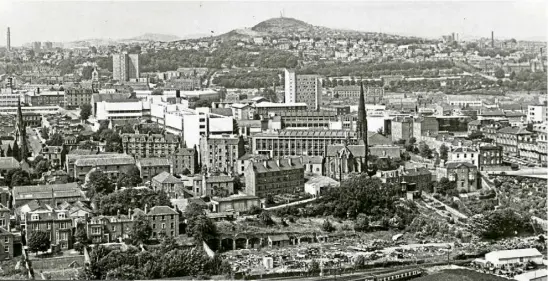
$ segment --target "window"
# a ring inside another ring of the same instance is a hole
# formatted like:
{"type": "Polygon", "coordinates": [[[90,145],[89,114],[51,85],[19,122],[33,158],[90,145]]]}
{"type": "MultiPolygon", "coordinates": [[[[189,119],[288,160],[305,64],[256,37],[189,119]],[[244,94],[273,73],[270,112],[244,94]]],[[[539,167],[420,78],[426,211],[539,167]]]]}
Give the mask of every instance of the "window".
{"type": "Polygon", "coordinates": [[[4,244],[4,249],[5,253],[9,253],[10,249],[9,246],[5,245],[4,244]]]}
{"type": "Polygon", "coordinates": [[[31,219],[31,220],[36,221],[34,220],[39,220],[39,215],[37,214],[32,214],[31,219]]]}
{"type": "Polygon", "coordinates": [[[165,229],[166,228],[166,224],[164,223],[162,223],[161,227],[162,225],[162,229],[165,229]]]}
{"type": "Polygon", "coordinates": [[[51,228],[51,224],[49,221],[46,225],[47,230],[50,230],[51,228]]]}
{"type": "Polygon", "coordinates": [[[4,245],[9,244],[9,238],[10,237],[6,236],[4,238],[4,245]]]}
{"type": "Polygon", "coordinates": [[[170,229],[171,227],[173,230],[174,226],[174,224],[173,221],[170,225],[170,229]]]}
{"type": "Polygon", "coordinates": [[[58,216],[59,219],[65,219],[66,218],[65,213],[59,213],[58,216]]]}
{"type": "Polygon", "coordinates": [[[162,215],[162,221],[166,220],[165,219],[165,215],[162,215]]]}
{"type": "Polygon", "coordinates": [[[153,224],[152,227],[154,230],[156,228],[156,224],[153,224]]]}

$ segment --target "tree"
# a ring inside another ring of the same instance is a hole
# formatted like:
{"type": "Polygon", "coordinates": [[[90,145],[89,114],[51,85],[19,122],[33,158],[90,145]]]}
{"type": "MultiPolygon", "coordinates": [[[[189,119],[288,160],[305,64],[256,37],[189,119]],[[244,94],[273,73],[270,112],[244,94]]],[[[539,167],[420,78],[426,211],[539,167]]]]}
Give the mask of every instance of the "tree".
{"type": "Polygon", "coordinates": [[[233,134],[238,135],[239,135],[239,130],[238,123],[236,119],[233,119],[233,134]]]}
{"type": "Polygon", "coordinates": [[[10,187],[17,186],[23,186],[30,185],[31,183],[30,177],[29,173],[21,169],[17,169],[13,170],[10,170],[6,175],[5,179],[6,183],[8,183],[10,187]]]}
{"type": "Polygon", "coordinates": [[[44,140],[48,140],[49,136],[49,129],[46,127],[42,127],[41,131],[40,129],[41,136],[44,140]]]}
{"type": "Polygon", "coordinates": [[[13,149],[12,153],[14,158],[19,162],[22,160],[21,157],[19,149],[19,146],[17,141],[16,140],[13,144],[13,149]]]}
{"type": "Polygon", "coordinates": [[[516,73],[513,71],[512,71],[509,76],[510,81],[511,80],[514,80],[516,76],[516,73]]]}
{"type": "Polygon", "coordinates": [[[275,223],[272,219],[269,212],[265,210],[263,210],[259,215],[258,217],[261,223],[266,226],[271,226],[275,224],[275,223]]]}
{"type": "Polygon", "coordinates": [[[202,214],[190,219],[187,218],[188,222],[188,226],[187,227],[189,235],[194,238],[194,240],[198,243],[202,241],[206,242],[218,236],[216,226],[205,214],[202,214]]]}
{"type": "Polygon", "coordinates": [[[48,171],[50,167],[50,164],[48,160],[46,159],[42,159],[36,166],[34,170],[34,171],[37,176],[41,176],[42,174],[43,173],[48,171]]]}
{"type": "Polygon", "coordinates": [[[445,177],[443,177],[435,184],[436,188],[436,192],[444,195],[450,193],[454,193],[456,190],[456,182],[452,181],[449,181],[449,179],[445,177]]]}
{"type": "Polygon", "coordinates": [[[39,230],[35,230],[37,231],[32,231],[32,232],[27,242],[27,246],[30,251],[35,253],[47,251],[50,247],[51,243],[48,232],[39,230]]]}
{"type": "Polygon", "coordinates": [[[335,228],[331,222],[327,219],[325,219],[322,225],[322,230],[327,232],[331,232],[335,230],[335,228]]]}
{"type": "Polygon", "coordinates": [[[424,158],[431,158],[432,156],[432,151],[427,144],[423,141],[422,140],[419,144],[419,148],[420,156],[424,158]]]}
{"type": "Polygon", "coordinates": [[[164,191],[156,191],[148,189],[143,189],[139,190],[135,189],[126,189],[101,196],[98,199],[99,212],[103,215],[116,215],[120,211],[137,208],[144,209],[146,205],[150,208],[157,206],[167,206],[171,207],[172,205],[167,195],[164,191]]]}
{"type": "Polygon", "coordinates": [[[92,114],[92,108],[90,104],[88,103],[84,104],[82,104],[80,108],[80,118],[82,121],[86,121],[92,114]]]}
{"type": "Polygon", "coordinates": [[[114,187],[111,181],[107,175],[101,171],[97,170],[92,172],[89,175],[87,184],[89,188],[93,191],[93,194],[103,193],[107,194],[112,192],[114,191],[114,187]]]}
{"type": "Polygon", "coordinates": [[[504,78],[505,74],[504,70],[500,67],[495,70],[494,75],[496,78],[500,79],[504,78]]]}
{"type": "Polygon", "coordinates": [[[446,160],[444,161],[447,161],[448,155],[448,147],[443,144],[442,144],[439,149],[440,153],[439,151],[440,159],[446,160]]]}
{"type": "Polygon", "coordinates": [[[93,67],[91,66],[84,66],[82,70],[82,78],[85,80],[91,80],[93,71],[93,67]]]}
{"type": "Polygon", "coordinates": [[[8,144],[8,147],[6,151],[6,157],[13,157],[13,154],[11,146],[8,144]]]}
{"type": "Polygon", "coordinates": [[[58,133],[56,133],[52,135],[51,136],[46,142],[47,145],[50,146],[61,146],[64,144],[64,140],[62,135],[58,133]]]}
{"type": "Polygon", "coordinates": [[[139,215],[134,221],[132,226],[130,230],[129,237],[130,243],[134,245],[147,244],[152,234],[152,229],[149,224],[148,219],[143,215],[139,215]]]}
{"type": "Polygon", "coordinates": [[[83,143],[84,144],[79,145],[79,148],[82,149],[87,150],[91,150],[95,148],[95,144],[92,141],[88,140],[83,143]]]}
{"type": "Polygon", "coordinates": [[[477,234],[487,239],[499,239],[514,236],[521,233],[532,233],[532,226],[530,223],[530,216],[521,214],[510,208],[506,208],[504,209],[499,209],[488,212],[484,215],[482,214],[476,215],[471,218],[470,229],[477,234]]]}
{"type": "Polygon", "coordinates": [[[415,137],[411,137],[408,142],[409,145],[414,146],[416,143],[416,139],[415,137]]]}
{"type": "Polygon", "coordinates": [[[368,230],[369,228],[369,217],[366,215],[362,213],[363,214],[359,214],[357,218],[354,226],[354,230],[357,231],[364,232],[368,230]]]}
{"type": "Polygon", "coordinates": [[[86,247],[90,244],[91,240],[88,238],[87,233],[85,228],[85,224],[78,224],[76,228],[75,237],[75,243],[74,247],[81,255],[83,252],[85,247],[86,247]]]}
{"type": "Polygon", "coordinates": [[[116,183],[119,188],[122,187],[134,187],[141,183],[142,179],[140,175],[140,172],[136,165],[132,165],[127,172],[119,175],[116,183]]]}

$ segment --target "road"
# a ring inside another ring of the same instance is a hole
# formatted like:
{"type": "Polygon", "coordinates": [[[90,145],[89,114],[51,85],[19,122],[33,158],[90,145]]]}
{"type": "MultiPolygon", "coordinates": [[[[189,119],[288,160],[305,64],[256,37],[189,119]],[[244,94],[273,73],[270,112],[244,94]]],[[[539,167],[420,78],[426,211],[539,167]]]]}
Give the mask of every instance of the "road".
{"type": "Polygon", "coordinates": [[[40,137],[39,137],[34,129],[27,127],[26,130],[28,138],[29,145],[33,155],[37,155],[41,152],[42,148],[42,143],[40,137]]]}
{"type": "Polygon", "coordinates": [[[317,199],[316,197],[314,198],[312,198],[304,200],[294,202],[286,204],[276,206],[265,208],[265,210],[273,210],[286,207],[300,204],[305,203],[311,202],[317,199]]]}

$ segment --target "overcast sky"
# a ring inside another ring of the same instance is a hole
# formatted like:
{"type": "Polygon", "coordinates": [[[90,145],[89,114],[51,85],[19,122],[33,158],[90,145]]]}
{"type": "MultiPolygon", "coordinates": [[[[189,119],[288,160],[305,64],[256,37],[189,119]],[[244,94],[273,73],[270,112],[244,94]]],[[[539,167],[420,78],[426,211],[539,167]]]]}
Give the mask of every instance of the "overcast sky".
{"type": "MultiPolygon", "coordinates": [[[[45,41],[62,42],[92,38],[117,39],[133,37],[147,33],[169,34],[182,37],[195,34],[208,34],[213,30],[217,35],[237,28],[251,27],[264,20],[274,17],[279,17],[282,10],[285,16],[302,20],[315,25],[394,34],[436,37],[453,32],[458,33],[461,38],[480,37],[490,37],[490,32],[494,29],[496,38],[513,38],[525,40],[547,40],[547,7],[545,1],[499,1],[477,2],[468,1],[436,2],[415,1],[399,2],[378,2],[368,1],[352,2],[330,1],[316,2],[278,1],[246,2],[240,1],[221,2],[207,1],[185,1],[145,2],[135,1],[81,2],[71,1],[57,2],[49,1],[23,2],[8,0],[0,0],[0,31],[11,27],[11,44],[15,46],[34,41],[45,41]]],[[[5,36],[0,36],[0,45],[5,45],[5,36]]]]}

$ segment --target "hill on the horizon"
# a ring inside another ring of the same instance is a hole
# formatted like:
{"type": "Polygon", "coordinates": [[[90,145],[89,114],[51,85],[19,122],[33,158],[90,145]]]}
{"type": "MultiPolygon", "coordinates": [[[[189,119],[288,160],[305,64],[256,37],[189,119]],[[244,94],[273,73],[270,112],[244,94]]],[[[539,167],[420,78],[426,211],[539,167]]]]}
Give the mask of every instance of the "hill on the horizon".
{"type": "Polygon", "coordinates": [[[177,36],[165,34],[147,33],[145,33],[145,34],[131,38],[120,40],[118,41],[152,41],[169,42],[174,41],[181,40],[181,38],[177,36]]]}
{"type": "Polygon", "coordinates": [[[372,32],[337,29],[313,25],[297,19],[280,17],[281,18],[272,18],[261,22],[250,28],[240,29],[236,29],[221,35],[214,37],[215,38],[230,40],[238,40],[244,38],[265,36],[269,35],[284,36],[294,36],[296,35],[308,37],[318,37],[322,38],[329,37],[383,37],[387,36],[396,37],[405,37],[403,36],[391,35],[372,32]]]}

